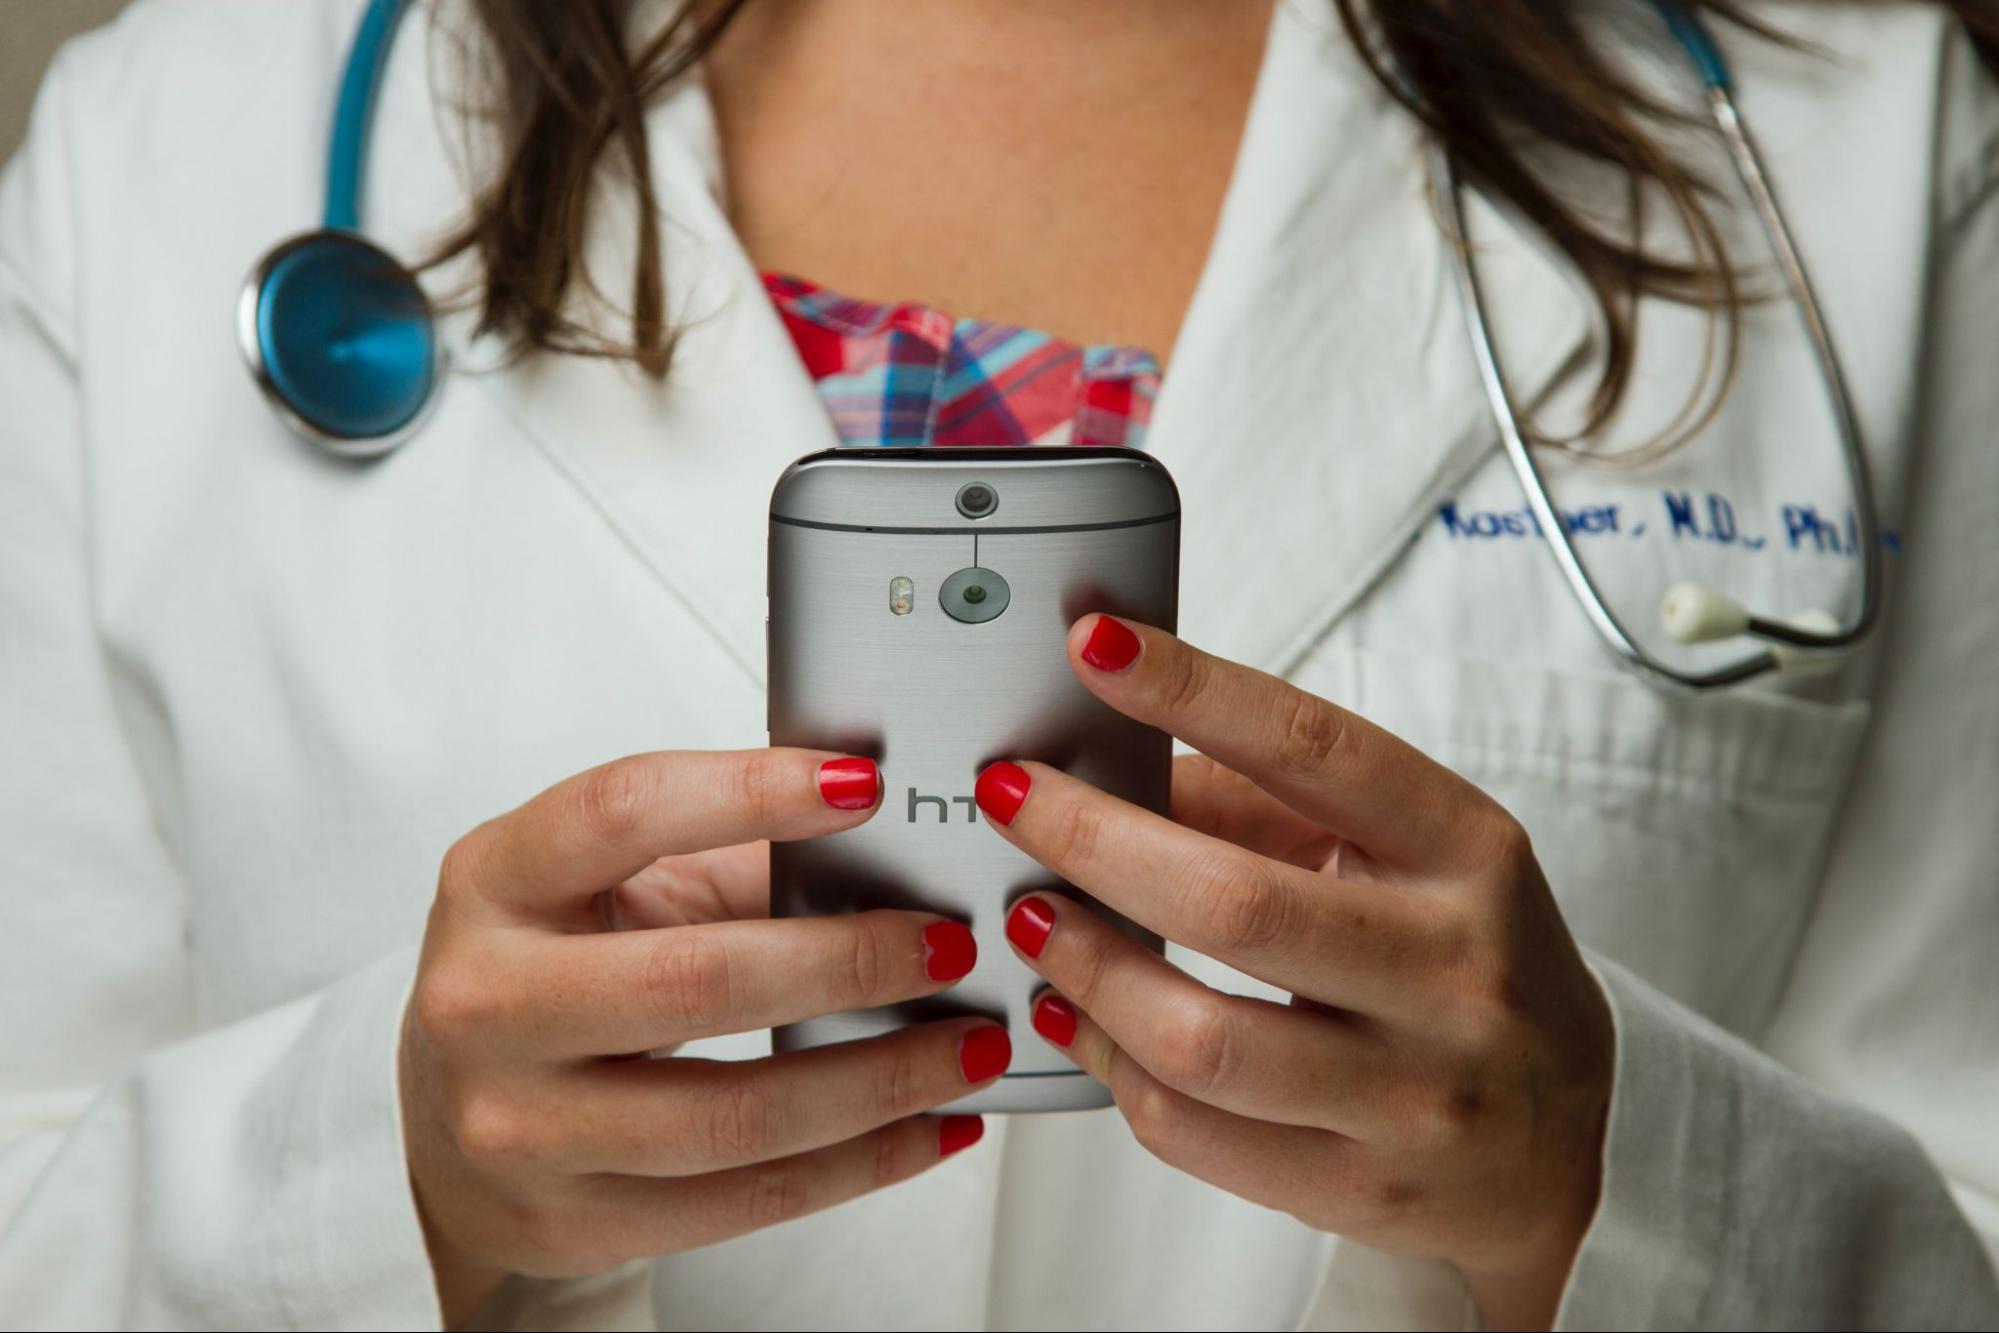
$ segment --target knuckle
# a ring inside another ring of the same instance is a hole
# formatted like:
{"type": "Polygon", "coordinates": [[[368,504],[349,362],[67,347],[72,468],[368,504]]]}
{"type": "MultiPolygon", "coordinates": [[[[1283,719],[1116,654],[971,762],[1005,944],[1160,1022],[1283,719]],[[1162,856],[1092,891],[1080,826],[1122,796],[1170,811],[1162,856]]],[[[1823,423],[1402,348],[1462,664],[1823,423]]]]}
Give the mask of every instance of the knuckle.
{"type": "Polygon", "coordinates": [[[1404,1176],[1391,1172],[1382,1172],[1369,1179],[1364,1186],[1361,1201],[1377,1227],[1386,1227],[1396,1224],[1416,1210],[1426,1192],[1421,1184],[1404,1176]]]}
{"type": "Polygon", "coordinates": [[[1432,1095],[1431,1120],[1435,1137],[1446,1143],[1461,1143],[1473,1138],[1489,1118],[1490,1101],[1478,1085],[1468,1079],[1450,1081],[1439,1085],[1432,1095]]]}
{"type": "Polygon", "coordinates": [[[1162,1084],[1149,1079],[1116,1093],[1117,1104],[1135,1139],[1150,1153],[1161,1160],[1171,1162],[1176,1156],[1180,1138],[1180,1114],[1174,1094],[1162,1084]]]}
{"type": "Polygon", "coordinates": [[[1162,1027],[1156,1067],[1151,1071],[1163,1082],[1189,1095],[1198,1096],[1214,1088],[1228,1084],[1237,1062],[1241,1038],[1236,1013],[1218,998],[1182,1006],[1162,1027]]]}
{"type": "Polygon", "coordinates": [[[739,807],[750,822],[760,827],[771,823],[779,813],[783,802],[784,784],[781,779],[781,767],[777,756],[767,750],[749,753],[737,769],[735,781],[739,807]]]}
{"type": "Polygon", "coordinates": [[[442,901],[459,901],[472,891],[480,877],[479,867],[483,858],[484,826],[462,836],[449,847],[441,858],[437,896],[442,901]]]}
{"type": "Polygon", "coordinates": [[[1421,949],[1435,969],[1445,977],[1468,977],[1476,972],[1485,953],[1483,934],[1475,921],[1465,914],[1452,911],[1439,914],[1424,932],[1421,949]]]}
{"type": "Polygon", "coordinates": [[[1198,655],[1183,648],[1164,654],[1157,682],[1158,700],[1168,714],[1182,713],[1195,706],[1208,687],[1208,671],[1198,655]]]}
{"type": "Polygon", "coordinates": [[[1285,735],[1278,754],[1279,766],[1293,777],[1306,777],[1321,773],[1333,764],[1346,743],[1349,732],[1348,719],[1344,711],[1315,696],[1301,692],[1293,696],[1286,721],[1285,735]]]}
{"type": "Polygon", "coordinates": [[[808,1210],[809,1192],[804,1175],[795,1165],[775,1164],[757,1170],[751,1176],[744,1194],[743,1208],[748,1225],[754,1229],[766,1228],[794,1219],[808,1210]]]}
{"type": "Polygon", "coordinates": [[[1104,994],[1117,958],[1117,946],[1109,931],[1090,930],[1072,933],[1068,949],[1070,961],[1060,989],[1086,1010],[1091,1009],[1104,994]]]}
{"type": "Polygon", "coordinates": [[[1407,1138],[1412,1146],[1432,1151],[1447,1151],[1471,1139],[1489,1118],[1490,1101],[1473,1069],[1448,1069],[1404,1085],[1399,1098],[1407,1138]]]}
{"type": "Polygon", "coordinates": [[[735,1009],[734,970],[727,949],[711,939],[694,934],[665,931],[647,954],[642,978],[650,1002],[662,1025],[662,1034],[726,1028],[735,1009]]]}
{"type": "Polygon", "coordinates": [[[1501,912],[1513,910],[1523,896],[1539,879],[1539,869],[1530,834],[1524,825],[1504,809],[1495,804],[1472,820],[1469,845],[1474,861],[1472,872],[1483,899],[1501,912]]]}
{"type": "Polygon", "coordinates": [[[871,1189],[880,1189],[901,1180],[907,1173],[904,1164],[907,1157],[906,1148],[909,1138],[891,1128],[877,1133],[874,1138],[870,1177],[871,1189]]]}
{"type": "Polygon", "coordinates": [[[1349,1229],[1375,1232],[1390,1231],[1410,1216],[1421,1204],[1425,1191],[1421,1184],[1393,1170],[1377,1164],[1349,1172],[1341,1183],[1341,1213],[1349,1229]]]}
{"type": "Polygon", "coordinates": [[[921,1105],[924,1083],[919,1066],[919,1057],[915,1048],[906,1042],[898,1042],[887,1049],[875,1073],[875,1106],[889,1118],[898,1118],[915,1110],[921,1105]]]}
{"type": "Polygon", "coordinates": [[[1524,823],[1502,809],[1496,813],[1494,837],[1497,845],[1497,859],[1507,870],[1518,871],[1536,865],[1531,836],[1524,823]]]}
{"type": "Polygon", "coordinates": [[[455,1109],[451,1125],[452,1140],[465,1160],[489,1169],[527,1161],[538,1155],[538,1139],[534,1119],[508,1100],[488,1093],[466,1095],[455,1109]]]}
{"type": "Polygon", "coordinates": [[[1529,1003],[1523,983],[1511,967],[1502,963],[1488,962],[1473,969],[1461,984],[1462,1010],[1458,1024],[1462,1042],[1467,1049],[1479,1052],[1491,1052],[1509,1049],[1519,1044],[1529,1003]]]}
{"type": "Polygon", "coordinates": [[[1207,936],[1219,948],[1226,951],[1259,950],[1283,940],[1293,928],[1291,899],[1266,871],[1253,867],[1234,866],[1231,874],[1215,876],[1223,885],[1199,895],[1207,936]]]}
{"type": "Polygon", "coordinates": [[[1103,840],[1105,819],[1103,812],[1091,801],[1073,800],[1063,804],[1056,822],[1049,835],[1049,857],[1056,865],[1073,867],[1087,865],[1095,859],[1103,840]]]}
{"type": "Polygon", "coordinates": [[[853,1003],[850,1007],[869,1007],[870,1003],[885,993],[892,981],[890,951],[881,933],[885,926],[879,919],[861,920],[855,917],[857,928],[852,931],[849,949],[844,959],[845,974],[843,980],[851,992],[853,1003]]]}
{"type": "Polygon", "coordinates": [[[770,1098],[758,1085],[742,1079],[731,1079],[721,1083],[708,1100],[704,1131],[707,1148],[714,1160],[728,1162],[757,1161],[769,1156],[775,1133],[775,1118],[770,1098]]]}
{"type": "Polygon", "coordinates": [[[646,768],[636,759],[624,759],[600,766],[578,779],[573,802],[573,815],[587,836],[600,844],[615,845],[629,841],[643,826],[649,785],[646,768]]]}
{"type": "Polygon", "coordinates": [[[492,1025],[503,1007],[495,986],[479,973],[441,966],[421,978],[411,999],[411,1021],[427,1042],[436,1048],[448,1050],[472,1040],[492,1025]]]}

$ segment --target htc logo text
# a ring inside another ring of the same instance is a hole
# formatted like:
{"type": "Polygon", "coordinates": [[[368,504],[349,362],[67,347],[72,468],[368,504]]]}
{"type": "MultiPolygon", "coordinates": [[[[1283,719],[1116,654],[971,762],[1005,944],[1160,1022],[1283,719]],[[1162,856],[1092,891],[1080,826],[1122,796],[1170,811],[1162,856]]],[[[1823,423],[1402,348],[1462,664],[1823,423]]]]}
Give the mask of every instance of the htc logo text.
{"type": "Polygon", "coordinates": [[[977,822],[976,800],[970,795],[948,797],[922,794],[912,787],[907,789],[907,822],[919,822],[919,812],[928,807],[934,807],[936,822],[941,824],[951,822],[951,805],[963,804],[966,822],[977,822]]]}

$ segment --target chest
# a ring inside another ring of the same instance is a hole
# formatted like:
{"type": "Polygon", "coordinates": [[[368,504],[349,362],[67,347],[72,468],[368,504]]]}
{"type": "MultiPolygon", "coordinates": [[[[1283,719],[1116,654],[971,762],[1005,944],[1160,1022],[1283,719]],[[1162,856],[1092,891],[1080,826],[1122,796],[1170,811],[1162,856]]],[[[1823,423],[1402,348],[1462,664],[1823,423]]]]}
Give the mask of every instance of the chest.
{"type": "Polygon", "coordinates": [[[987,6],[975,21],[936,6],[824,4],[747,8],[733,23],[707,68],[731,220],[755,264],[875,300],[916,300],[970,317],[1037,328],[1076,342],[1125,343],[1168,354],[1200,273],[1234,164],[1269,25],[1269,4],[1102,7],[987,6]],[[887,62],[898,71],[893,79],[855,79],[854,71],[887,62]]]}

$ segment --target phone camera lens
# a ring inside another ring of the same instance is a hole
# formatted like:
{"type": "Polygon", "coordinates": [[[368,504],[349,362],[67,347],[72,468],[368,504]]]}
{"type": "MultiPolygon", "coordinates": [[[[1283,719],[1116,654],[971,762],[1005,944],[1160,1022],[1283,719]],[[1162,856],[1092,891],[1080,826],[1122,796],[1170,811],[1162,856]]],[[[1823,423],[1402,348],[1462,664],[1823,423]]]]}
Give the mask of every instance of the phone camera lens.
{"type": "Polygon", "coordinates": [[[978,519],[987,517],[997,509],[997,494],[987,483],[971,482],[960,488],[955,499],[958,511],[967,518],[978,519]]]}
{"type": "Polygon", "coordinates": [[[1006,610],[1010,602],[1010,588],[1005,578],[990,568],[975,566],[961,569],[949,576],[939,588],[939,601],[942,609],[953,619],[966,624],[981,624],[995,619],[1006,610]]]}

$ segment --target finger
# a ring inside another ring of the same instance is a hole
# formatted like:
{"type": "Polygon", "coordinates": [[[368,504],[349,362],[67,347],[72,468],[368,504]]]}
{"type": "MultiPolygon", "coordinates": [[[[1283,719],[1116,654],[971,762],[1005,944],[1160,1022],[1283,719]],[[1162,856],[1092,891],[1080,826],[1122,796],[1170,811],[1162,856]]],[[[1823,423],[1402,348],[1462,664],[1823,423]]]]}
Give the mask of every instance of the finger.
{"type": "Polygon", "coordinates": [[[659,859],[612,889],[607,896],[605,925],[612,929],[648,929],[729,920],[763,919],[769,915],[769,843],[760,841],[659,859]]]}
{"type": "Polygon", "coordinates": [[[1257,782],[1303,814],[1389,863],[1416,869],[1455,863],[1466,824],[1489,809],[1491,804],[1474,786],[1368,720],[1269,675],[1198,651],[1163,630],[1092,615],[1072,626],[1068,641],[1072,668],[1086,687],[1120,712],[1159,728],[1257,782]]]}
{"type": "Polygon", "coordinates": [[[1150,1073],[1099,1026],[1079,1014],[1076,1037],[1067,1051],[1081,1068],[1109,1088],[1119,1110],[1142,1146],[1166,1163],[1233,1195],[1319,1223],[1329,1213],[1328,1200],[1342,1192],[1356,1173],[1362,1145],[1325,1130],[1266,1122],[1239,1115],[1176,1091],[1150,1073]]]}
{"type": "Polygon", "coordinates": [[[476,897],[546,920],[635,875],[660,858],[765,839],[788,840],[826,835],[864,822],[879,804],[880,777],[872,760],[792,749],[764,749],[729,752],[658,752],[621,759],[563,781],[468,836],[447,865],[447,878],[456,871],[476,897]]]}
{"type": "Polygon", "coordinates": [[[1408,1008],[1411,966],[1427,961],[1440,946],[1437,900],[1380,886],[1355,884],[1292,867],[1185,828],[1041,764],[1002,763],[988,768],[974,786],[979,805],[999,833],[1065,880],[1155,932],[1277,986],[1343,1008],[1375,1013],[1408,1008]]]}
{"type": "Polygon", "coordinates": [[[594,1213],[609,1216],[603,1225],[614,1253],[629,1259],[687,1250],[779,1224],[918,1176],[948,1156],[977,1142],[984,1129],[980,1117],[955,1115],[906,1119],[832,1146],[789,1158],[686,1179],[664,1180],[626,1176],[601,1177],[589,1194],[594,1213]]]}
{"type": "Polygon", "coordinates": [[[704,1037],[777,1026],[827,1014],[891,1004],[939,993],[972,971],[977,944],[966,926],[925,913],[883,909],[836,916],[721,922],[660,930],[518,938],[502,980],[490,981],[491,1039],[534,1058],[577,1058],[653,1050],[704,1037]]]}
{"type": "Polygon", "coordinates": [[[1263,790],[1252,781],[1203,754],[1181,755],[1174,760],[1170,816],[1175,822],[1265,856],[1308,869],[1323,869],[1341,847],[1338,837],[1263,790]]]}
{"type": "Polygon", "coordinates": [[[960,1018],[910,1027],[880,1036],[746,1061],[660,1060],[595,1066],[549,1085],[571,1108],[559,1118],[561,1141],[552,1147],[550,1165],[571,1174],[598,1173],[687,1176],[787,1157],[844,1141],[893,1121],[942,1106],[991,1083],[1004,1072],[1012,1053],[1006,1030],[984,1018],[960,1018]]]}
{"type": "Polygon", "coordinates": [[[1252,998],[1225,994],[1205,986],[1078,903],[1050,894],[1035,894],[1016,902],[1007,919],[1007,936],[1025,962],[1061,992],[1044,995],[1031,1010],[1036,1032],[1052,1043],[1064,1047],[1065,1017],[1071,1032],[1085,1013],[1154,1077],[1175,1090],[1222,1109],[1258,1119],[1364,1135],[1373,1127],[1372,1093],[1384,1073],[1380,1047],[1349,1020],[1252,998]]]}

